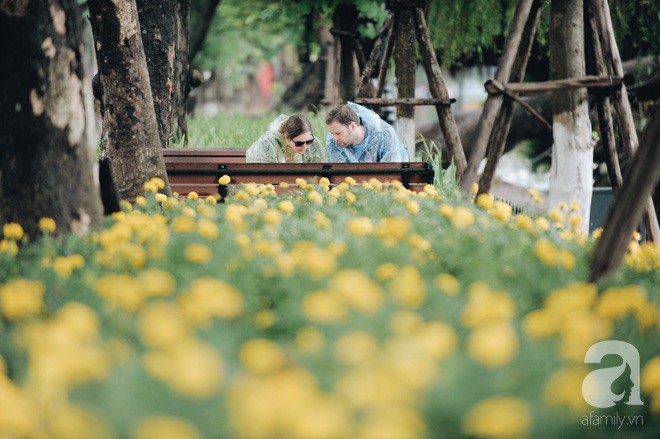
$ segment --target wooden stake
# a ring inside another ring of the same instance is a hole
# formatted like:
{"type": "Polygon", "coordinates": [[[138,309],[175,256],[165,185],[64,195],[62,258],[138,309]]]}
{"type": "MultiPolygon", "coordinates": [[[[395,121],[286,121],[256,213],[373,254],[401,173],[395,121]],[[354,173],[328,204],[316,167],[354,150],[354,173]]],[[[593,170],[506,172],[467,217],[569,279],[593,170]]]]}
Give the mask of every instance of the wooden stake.
{"type": "Polygon", "coordinates": [[[380,51],[386,34],[389,35],[391,28],[392,28],[394,15],[390,12],[377,36],[374,46],[369,59],[365,65],[362,73],[359,88],[355,95],[359,97],[368,97],[368,89],[373,71],[379,58],[380,51]]]}

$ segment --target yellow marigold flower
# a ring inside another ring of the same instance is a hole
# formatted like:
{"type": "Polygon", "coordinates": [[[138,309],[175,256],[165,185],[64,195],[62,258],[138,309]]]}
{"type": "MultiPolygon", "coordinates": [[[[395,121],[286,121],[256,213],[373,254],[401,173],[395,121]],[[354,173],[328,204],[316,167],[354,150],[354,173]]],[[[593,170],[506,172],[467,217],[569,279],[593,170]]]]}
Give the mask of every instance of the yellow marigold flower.
{"type": "Polygon", "coordinates": [[[275,342],[265,339],[251,339],[246,342],[240,347],[238,355],[241,362],[249,371],[258,374],[267,374],[276,372],[282,369],[287,364],[287,358],[283,349],[275,342]]]}
{"type": "Polygon", "coordinates": [[[225,174],[218,179],[218,184],[221,185],[228,185],[231,181],[231,177],[225,174]]]}
{"type": "Polygon", "coordinates": [[[39,229],[43,232],[52,233],[54,233],[56,229],[56,224],[54,220],[54,219],[48,217],[44,217],[39,219],[38,225],[39,229]]]}
{"type": "Polygon", "coordinates": [[[410,200],[406,203],[406,207],[408,211],[411,215],[416,215],[420,212],[420,207],[418,202],[414,200],[410,200]]]}
{"type": "Polygon", "coordinates": [[[566,249],[558,249],[557,254],[557,263],[565,269],[571,272],[574,268],[576,263],[575,255],[574,257],[573,253],[566,249]]]}
{"type": "Polygon", "coordinates": [[[344,181],[350,186],[356,185],[357,183],[354,178],[350,177],[346,177],[344,181]]]}
{"type": "Polygon", "coordinates": [[[494,291],[485,283],[477,280],[468,287],[468,302],[463,309],[461,316],[462,323],[467,327],[475,327],[487,323],[497,322],[510,319],[515,316],[516,306],[512,298],[505,291],[494,291]]]}
{"type": "Polygon", "coordinates": [[[561,210],[557,209],[550,209],[548,213],[549,218],[553,221],[558,223],[562,223],[565,219],[565,215],[561,210]]]}
{"type": "Polygon", "coordinates": [[[479,185],[475,182],[473,182],[471,190],[472,194],[476,194],[477,193],[479,189],[479,185]]]}
{"type": "Polygon", "coordinates": [[[212,195],[210,195],[206,197],[205,202],[211,204],[217,204],[217,198],[212,195]]]}
{"type": "Polygon", "coordinates": [[[136,205],[141,206],[139,207],[144,207],[147,205],[147,201],[145,197],[143,196],[137,196],[134,201],[136,205]]]}
{"type": "Polygon", "coordinates": [[[424,325],[424,320],[420,315],[415,312],[408,310],[401,310],[393,314],[389,321],[389,326],[394,333],[400,335],[411,335],[424,325]]]}
{"type": "Polygon", "coordinates": [[[184,313],[190,320],[203,327],[210,325],[213,317],[228,319],[236,318],[244,312],[244,298],[241,292],[232,285],[220,280],[209,278],[201,278],[193,281],[190,285],[179,297],[179,303],[184,313]]]}
{"type": "Polygon", "coordinates": [[[224,364],[218,351],[213,347],[200,342],[192,338],[188,338],[183,341],[172,346],[166,350],[150,351],[144,356],[143,361],[146,370],[153,376],[163,381],[176,392],[191,398],[206,398],[216,393],[222,386],[224,379],[224,364]]]}
{"type": "Polygon", "coordinates": [[[416,267],[412,265],[406,265],[397,273],[390,283],[389,287],[389,291],[395,301],[406,308],[416,308],[422,305],[425,301],[427,289],[426,284],[416,267]]]}
{"type": "Polygon", "coordinates": [[[475,218],[474,213],[468,208],[464,206],[458,206],[454,211],[453,215],[451,218],[451,222],[454,228],[459,229],[463,229],[469,227],[474,224],[475,218]]]}
{"type": "Polygon", "coordinates": [[[184,255],[187,260],[193,263],[204,264],[208,263],[212,259],[213,255],[211,249],[204,245],[195,243],[194,244],[190,244],[185,248],[184,255]]]}
{"type": "Polygon", "coordinates": [[[60,256],[54,259],[52,266],[53,270],[59,275],[63,277],[68,278],[75,269],[83,267],[85,264],[84,258],[78,254],[74,254],[67,256],[60,256]]]}
{"type": "Polygon", "coordinates": [[[501,438],[520,437],[528,436],[530,432],[532,424],[532,418],[531,411],[528,404],[519,398],[511,397],[495,397],[479,402],[476,406],[472,407],[463,420],[462,425],[463,432],[467,434],[484,438],[501,439],[501,438]]]}
{"type": "Polygon", "coordinates": [[[315,226],[319,229],[323,229],[330,228],[332,227],[332,223],[328,217],[324,214],[321,212],[316,212],[315,217],[315,226]]]}
{"type": "Polygon", "coordinates": [[[167,271],[160,269],[148,269],[141,272],[137,275],[137,280],[143,287],[143,292],[146,297],[161,297],[171,295],[176,290],[176,282],[174,277],[167,271]]]}
{"type": "Polygon", "coordinates": [[[541,309],[535,310],[526,315],[523,321],[523,329],[528,336],[534,338],[546,338],[555,335],[560,331],[562,322],[550,309],[545,308],[541,309]]]}
{"type": "Polygon", "coordinates": [[[201,219],[197,225],[197,230],[200,236],[204,238],[209,240],[213,240],[217,238],[219,234],[219,229],[215,222],[207,219],[201,219]]]}
{"type": "Polygon", "coordinates": [[[162,416],[151,416],[141,419],[133,431],[131,438],[134,439],[201,439],[202,435],[195,426],[182,419],[162,416]]]}
{"type": "Polygon", "coordinates": [[[190,336],[191,330],[180,308],[172,303],[157,302],[149,305],[140,312],[138,323],[137,331],[142,341],[148,346],[154,348],[165,348],[181,341],[190,336]]]}
{"type": "Polygon", "coordinates": [[[436,188],[433,184],[426,184],[423,189],[424,193],[426,193],[432,196],[439,195],[436,188]]]}
{"type": "Polygon", "coordinates": [[[82,408],[74,406],[69,403],[61,403],[56,407],[52,407],[48,413],[49,429],[49,437],[58,439],[71,438],[95,438],[104,439],[112,437],[105,427],[102,419],[96,414],[82,408]]]}
{"type": "Polygon", "coordinates": [[[528,216],[524,214],[517,214],[514,220],[514,224],[519,228],[528,232],[534,232],[534,221],[528,216]]]}
{"type": "Polygon", "coordinates": [[[24,235],[24,230],[20,224],[14,222],[10,222],[3,225],[3,234],[5,239],[20,240],[24,235]]]}
{"type": "Polygon", "coordinates": [[[338,264],[336,255],[328,249],[323,249],[316,247],[311,241],[299,241],[294,246],[290,252],[296,267],[308,273],[313,277],[318,279],[331,274],[336,271],[338,264]]]}
{"type": "Polygon", "coordinates": [[[190,233],[194,231],[195,227],[195,220],[188,216],[178,216],[172,220],[171,225],[171,230],[177,233],[190,233]]]}
{"type": "Polygon", "coordinates": [[[591,409],[584,399],[581,391],[584,379],[592,371],[586,366],[581,364],[560,369],[552,374],[544,386],[544,399],[546,403],[552,406],[563,406],[570,410],[575,416],[582,416],[591,409]]]}
{"type": "Polygon", "coordinates": [[[289,188],[290,186],[291,185],[287,182],[281,182],[280,181],[279,186],[281,189],[285,189],[285,190],[289,188]]]}
{"type": "Polygon", "coordinates": [[[350,191],[346,191],[344,194],[344,196],[349,204],[353,204],[357,200],[357,196],[352,192],[350,191]]]}
{"type": "Polygon", "coordinates": [[[158,187],[157,186],[154,182],[150,181],[148,181],[143,184],[143,187],[146,192],[156,192],[158,191],[158,187]]]}
{"type": "Polygon", "coordinates": [[[1,241],[0,239],[0,254],[4,253],[9,255],[16,256],[18,253],[18,247],[17,243],[13,240],[2,239],[1,241]]]}
{"type": "Polygon", "coordinates": [[[197,212],[192,207],[188,206],[184,206],[181,210],[182,217],[183,216],[193,218],[194,218],[197,216],[197,212]]]}
{"type": "Polygon", "coordinates": [[[529,194],[533,197],[535,197],[539,195],[538,190],[533,188],[530,188],[528,191],[529,194]]]}
{"type": "Polygon", "coordinates": [[[190,191],[187,196],[188,199],[191,200],[197,200],[199,197],[198,193],[194,191],[190,191]]]}
{"type": "Polygon", "coordinates": [[[620,320],[629,314],[638,312],[648,306],[646,290],[642,287],[637,285],[631,285],[620,287],[610,287],[601,294],[595,307],[596,312],[602,317],[616,320],[620,320]]]}
{"type": "Polygon", "coordinates": [[[431,321],[420,326],[417,331],[413,334],[413,340],[416,346],[423,351],[426,355],[430,355],[434,359],[439,361],[449,357],[455,352],[458,345],[458,337],[453,327],[446,323],[439,321],[431,321]]]}
{"type": "Polygon", "coordinates": [[[369,179],[369,183],[374,190],[376,191],[380,191],[383,189],[383,185],[381,181],[376,178],[373,177],[369,179]]]}
{"type": "Polygon", "coordinates": [[[316,353],[322,350],[325,344],[325,337],[321,331],[313,327],[304,327],[296,333],[295,343],[298,350],[304,353],[313,354],[311,353],[316,353]]]}
{"type": "Polygon", "coordinates": [[[135,312],[144,301],[143,288],[139,281],[131,276],[111,273],[103,276],[97,280],[94,287],[98,295],[108,301],[111,305],[116,306],[128,312],[135,312]]]}
{"type": "Polygon", "coordinates": [[[461,287],[459,280],[450,274],[446,273],[442,273],[437,275],[435,279],[435,284],[438,289],[449,296],[454,297],[458,295],[460,291],[461,287]]]}
{"type": "Polygon", "coordinates": [[[512,208],[509,204],[499,201],[495,201],[494,204],[493,209],[490,210],[489,213],[492,217],[503,223],[508,221],[511,217],[512,213],[512,208]]]}
{"type": "Polygon", "coordinates": [[[582,216],[580,215],[571,215],[569,219],[569,224],[574,228],[578,228],[582,222],[582,216]]]}
{"type": "Polygon", "coordinates": [[[534,253],[544,265],[553,266],[558,263],[558,250],[552,242],[544,238],[541,238],[535,243],[534,248],[534,253]]]}
{"type": "Polygon", "coordinates": [[[439,206],[438,211],[439,214],[446,217],[446,218],[450,218],[452,217],[454,213],[454,209],[452,205],[445,203],[444,203],[439,206]]]}
{"type": "Polygon", "coordinates": [[[387,217],[383,218],[380,224],[376,226],[375,231],[377,235],[382,238],[386,246],[390,246],[394,245],[408,236],[409,231],[412,226],[410,219],[402,216],[396,217],[387,217]]]}
{"type": "Polygon", "coordinates": [[[382,281],[388,281],[392,279],[398,272],[400,268],[398,265],[390,262],[388,262],[380,265],[376,268],[375,272],[375,276],[377,280],[382,281]]]}
{"type": "Polygon", "coordinates": [[[427,252],[431,250],[431,243],[426,239],[420,235],[415,233],[410,235],[408,239],[409,245],[414,249],[422,251],[427,252]]]}
{"type": "Polygon", "coordinates": [[[0,286],[0,310],[5,318],[12,320],[29,316],[38,312],[43,308],[43,297],[46,289],[44,284],[39,281],[33,281],[21,278],[15,278],[0,286]]]}
{"type": "Polygon", "coordinates": [[[303,299],[301,305],[304,315],[310,320],[317,323],[332,323],[343,319],[347,314],[347,308],[339,297],[328,292],[320,290],[316,290],[306,295],[303,299]]]}
{"type": "Polygon", "coordinates": [[[656,356],[647,362],[642,369],[640,378],[641,384],[641,390],[645,393],[649,395],[660,391],[660,356],[656,356]]]}
{"type": "Polygon", "coordinates": [[[384,301],[384,297],[382,289],[379,285],[370,279],[364,272],[354,269],[343,269],[333,276],[328,286],[328,291],[339,296],[354,309],[362,313],[373,314],[382,308],[384,301]]]}
{"type": "Polygon", "coordinates": [[[281,222],[282,218],[280,211],[272,208],[268,208],[263,212],[262,217],[264,223],[274,226],[278,225],[281,222]]]}
{"type": "Polygon", "coordinates": [[[276,320],[276,315],[271,309],[265,309],[260,311],[254,316],[253,321],[254,325],[258,328],[264,330],[262,329],[267,329],[273,326],[276,320]]]}
{"type": "Polygon", "coordinates": [[[488,193],[483,193],[479,195],[478,195],[476,199],[476,204],[482,207],[483,209],[488,210],[492,209],[494,205],[494,198],[492,194],[488,193]]]}
{"type": "Polygon", "coordinates": [[[322,177],[319,181],[319,185],[325,188],[325,190],[328,190],[330,183],[329,179],[326,177],[322,177]]]}
{"type": "Polygon", "coordinates": [[[515,330],[510,323],[503,321],[494,323],[482,324],[473,330],[468,339],[467,349],[471,357],[480,363],[490,367],[500,367],[509,363],[516,355],[518,351],[518,337],[515,330]]]}
{"type": "Polygon", "coordinates": [[[537,217],[534,223],[536,227],[534,227],[537,232],[542,232],[550,229],[550,224],[548,220],[544,217],[537,217]]]}
{"type": "Polygon", "coordinates": [[[295,207],[294,203],[290,200],[283,200],[278,203],[278,208],[283,212],[287,214],[291,214],[295,211],[295,207]]]}
{"type": "Polygon", "coordinates": [[[160,203],[165,203],[168,199],[168,197],[164,194],[160,193],[156,193],[155,196],[155,200],[160,203]]]}
{"type": "Polygon", "coordinates": [[[357,237],[361,237],[366,236],[372,233],[374,228],[371,220],[367,217],[360,217],[358,218],[353,218],[348,221],[347,226],[348,231],[353,235],[357,237]]]}
{"type": "Polygon", "coordinates": [[[342,336],[334,343],[334,355],[339,363],[347,365],[356,365],[372,359],[377,354],[379,347],[378,341],[374,336],[367,332],[363,331],[353,331],[342,336]]]}

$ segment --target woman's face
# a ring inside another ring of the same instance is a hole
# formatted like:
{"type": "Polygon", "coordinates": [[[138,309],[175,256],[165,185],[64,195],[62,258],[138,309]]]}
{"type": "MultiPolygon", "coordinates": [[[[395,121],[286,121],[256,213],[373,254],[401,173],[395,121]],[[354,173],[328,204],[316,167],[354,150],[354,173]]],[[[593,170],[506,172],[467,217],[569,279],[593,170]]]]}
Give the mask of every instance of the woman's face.
{"type": "Polygon", "coordinates": [[[286,143],[291,147],[294,152],[298,154],[303,154],[313,142],[315,139],[310,131],[306,131],[292,138],[285,138],[286,143]]]}

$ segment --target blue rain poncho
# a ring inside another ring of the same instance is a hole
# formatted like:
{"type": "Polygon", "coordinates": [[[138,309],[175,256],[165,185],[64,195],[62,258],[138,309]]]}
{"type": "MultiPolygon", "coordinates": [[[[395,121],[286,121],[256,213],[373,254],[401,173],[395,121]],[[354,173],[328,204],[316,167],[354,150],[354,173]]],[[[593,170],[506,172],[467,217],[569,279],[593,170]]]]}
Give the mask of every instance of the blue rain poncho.
{"type": "Polygon", "coordinates": [[[326,141],[326,148],[330,162],[408,162],[408,153],[406,147],[399,139],[393,127],[383,120],[373,111],[352,102],[346,102],[355,111],[360,119],[361,125],[365,127],[365,137],[360,144],[346,147],[339,146],[333,139],[332,134],[328,133],[326,141]]]}
{"type": "Polygon", "coordinates": [[[280,126],[290,117],[284,114],[280,114],[270,125],[268,130],[252,145],[246,150],[246,162],[251,163],[310,163],[327,162],[326,150],[317,138],[311,143],[303,154],[298,154],[291,148],[287,144],[281,136],[279,132],[280,126]]]}

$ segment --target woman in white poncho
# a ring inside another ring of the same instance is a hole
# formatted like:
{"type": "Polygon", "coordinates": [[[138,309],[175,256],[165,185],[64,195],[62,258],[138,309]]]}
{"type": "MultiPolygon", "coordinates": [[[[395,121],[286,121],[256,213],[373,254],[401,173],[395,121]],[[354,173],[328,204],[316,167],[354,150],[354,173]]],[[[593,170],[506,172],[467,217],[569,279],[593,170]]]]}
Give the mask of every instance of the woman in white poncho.
{"type": "Polygon", "coordinates": [[[327,161],[327,154],[325,149],[319,141],[313,136],[310,122],[304,115],[296,114],[289,116],[282,114],[271,123],[268,131],[261,136],[246,152],[246,162],[251,163],[314,163],[327,161]]]}

